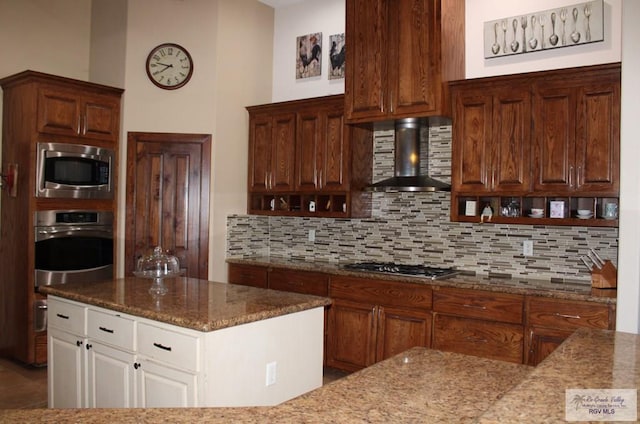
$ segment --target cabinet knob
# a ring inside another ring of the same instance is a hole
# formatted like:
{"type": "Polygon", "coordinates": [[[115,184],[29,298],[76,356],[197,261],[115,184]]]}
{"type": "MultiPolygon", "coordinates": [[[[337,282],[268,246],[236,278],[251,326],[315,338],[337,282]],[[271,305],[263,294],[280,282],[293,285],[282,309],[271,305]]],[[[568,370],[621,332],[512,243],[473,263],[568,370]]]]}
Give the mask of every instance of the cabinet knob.
{"type": "Polygon", "coordinates": [[[86,349],[89,350],[92,348],[92,344],[86,344],[86,349]]]}
{"type": "Polygon", "coordinates": [[[83,343],[83,342],[79,340],[77,342],[76,340],[76,344],[79,348],[83,343]]]}
{"type": "Polygon", "coordinates": [[[133,366],[135,370],[136,368],[136,370],[140,368],[141,366],[141,364],[139,363],[134,363],[133,366]]]}

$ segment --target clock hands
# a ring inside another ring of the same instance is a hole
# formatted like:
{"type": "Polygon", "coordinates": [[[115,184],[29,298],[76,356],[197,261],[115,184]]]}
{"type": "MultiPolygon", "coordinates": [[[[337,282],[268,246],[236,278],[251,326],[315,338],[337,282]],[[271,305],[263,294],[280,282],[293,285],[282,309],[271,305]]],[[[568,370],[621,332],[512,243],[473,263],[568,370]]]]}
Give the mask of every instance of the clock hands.
{"type": "Polygon", "coordinates": [[[169,68],[173,68],[173,64],[166,64],[157,62],[158,65],[164,66],[164,68],[162,70],[158,71],[158,73],[163,72],[169,68]]]}

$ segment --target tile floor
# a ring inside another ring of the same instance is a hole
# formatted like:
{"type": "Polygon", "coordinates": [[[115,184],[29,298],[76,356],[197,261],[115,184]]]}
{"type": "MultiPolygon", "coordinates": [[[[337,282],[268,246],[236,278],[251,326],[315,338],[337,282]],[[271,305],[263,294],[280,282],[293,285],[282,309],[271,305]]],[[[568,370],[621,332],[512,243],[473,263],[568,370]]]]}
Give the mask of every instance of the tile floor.
{"type": "MultiPolygon", "coordinates": [[[[47,367],[29,367],[0,357],[0,409],[47,408],[47,367]]],[[[348,374],[341,371],[325,367],[324,372],[323,385],[341,378],[348,374]]]]}

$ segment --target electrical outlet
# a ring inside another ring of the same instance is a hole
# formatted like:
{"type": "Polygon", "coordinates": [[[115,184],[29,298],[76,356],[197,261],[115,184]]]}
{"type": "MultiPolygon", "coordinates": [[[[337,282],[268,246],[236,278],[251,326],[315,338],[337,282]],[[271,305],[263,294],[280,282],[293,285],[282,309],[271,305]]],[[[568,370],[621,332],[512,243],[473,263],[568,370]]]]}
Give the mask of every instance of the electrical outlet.
{"type": "Polygon", "coordinates": [[[533,240],[525,240],[523,241],[522,250],[523,256],[533,256],[533,240]]]}
{"type": "Polygon", "coordinates": [[[277,362],[271,362],[266,365],[266,378],[265,385],[268,386],[275,384],[276,382],[277,362]]]}
{"type": "Polygon", "coordinates": [[[315,236],[316,234],[315,229],[309,229],[308,232],[308,241],[310,242],[314,242],[315,240],[315,236]]]}

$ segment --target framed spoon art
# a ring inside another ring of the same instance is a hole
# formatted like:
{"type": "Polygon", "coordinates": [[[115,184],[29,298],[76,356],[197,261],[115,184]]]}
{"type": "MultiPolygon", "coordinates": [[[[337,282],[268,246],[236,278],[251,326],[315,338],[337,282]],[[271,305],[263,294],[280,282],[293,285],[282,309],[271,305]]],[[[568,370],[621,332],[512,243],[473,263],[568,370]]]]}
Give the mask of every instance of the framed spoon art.
{"type": "Polygon", "coordinates": [[[581,45],[604,40],[604,0],[593,0],[587,2],[497,19],[492,21],[484,22],[484,57],[487,59],[581,45]]]}

